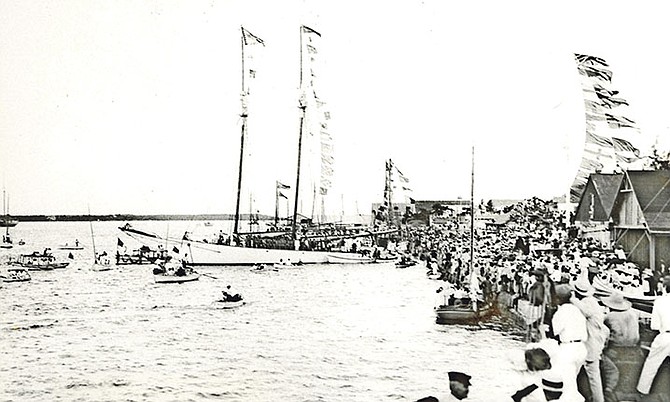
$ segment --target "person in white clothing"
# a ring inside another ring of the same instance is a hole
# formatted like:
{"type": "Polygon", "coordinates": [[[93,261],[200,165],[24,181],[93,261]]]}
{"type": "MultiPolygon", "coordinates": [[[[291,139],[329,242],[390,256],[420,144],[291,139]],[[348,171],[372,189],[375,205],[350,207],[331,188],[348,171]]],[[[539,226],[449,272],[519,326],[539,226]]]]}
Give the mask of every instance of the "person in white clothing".
{"type": "Polygon", "coordinates": [[[592,397],[591,402],[604,402],[604,393],[601,379],[600,364],[604,347],[609,334],[609,330],[605,325],[605,310],[594,296],[595,292],[595,288],[588,282],[577,282],[573,284],[575,297],[572,301],[579,309],[586,319],[586,324],[588,337],[584,343],[587,351],[586,362],[584,366],[589,382],[592,397]]]}
{"type": "Polygon", "coordinates": [[[637,390],[641,393],[646,395],[650,393],[651,387],[659,368],[665,359],[670,356],[670,275],[666,275],[663,279],[663,285],[665,290],[665,294],[657,298],[654,303],[650,326],[652,330],[658,330],[659,334],[655,338],[651,345],[649,353],[644,363],[637,386],[637,390]]]}
{"type": "Polygon", "coordinates": [[[560,359],[563,367],[565,367],[563,390],[565,400],[583,401],[577,389],[577,376],[581,368],[586,363],[587,351],[585,342],[588,338],[586,318],[577,306],[571,303],[572,291],[571,286],[567,284],[561,284],[556,286],[555,291],[558,308],[552,318],[552,326],[553,332],[559,343],[560,353],[560,359]]]}

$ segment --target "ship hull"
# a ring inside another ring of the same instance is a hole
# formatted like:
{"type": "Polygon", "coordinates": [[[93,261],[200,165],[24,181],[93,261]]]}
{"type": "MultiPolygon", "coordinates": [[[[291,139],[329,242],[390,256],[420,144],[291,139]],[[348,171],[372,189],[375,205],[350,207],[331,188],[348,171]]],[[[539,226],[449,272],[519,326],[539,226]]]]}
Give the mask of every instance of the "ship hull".
{"type": "Polygon", "coordinates": [[[183,253],[188,253],[187,259],[189,266],[236,266],[283,263],[306,264],[317,264],[334,263],[357,264],[374,262],[371,258],[366,258],[356,253],[325,251],[315,251],[242,247],[215,244],[196,241],[189,241],[178,239],[165,239],[149,233],[143,233],[138,230],[122,230],[123,232],[141,243],[153,248],[160,246],[171,250],[176,247],[183,253]]]}

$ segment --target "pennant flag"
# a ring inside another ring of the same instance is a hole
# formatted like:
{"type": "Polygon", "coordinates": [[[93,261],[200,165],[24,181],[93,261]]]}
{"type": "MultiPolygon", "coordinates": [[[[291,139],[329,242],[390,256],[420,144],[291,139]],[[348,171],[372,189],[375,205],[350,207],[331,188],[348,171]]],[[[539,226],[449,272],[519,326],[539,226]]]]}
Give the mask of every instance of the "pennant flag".
{"type": "Polygon", "coordinates": [[[282,192],[280,192],[282,191],[278,192],[278,196],[283,198],[288,199],[288,196],[282,192]]]}
{"type": "Polygon", "coordinates": [[[599,135],[589,131],[587,131],[587,140],[586,138],[587,143],[591,143],[604,147],[612,147],[613,145],[612,141],[608,138],[599,135]]]}
{"type": "Polygon", "coordinates": [[[307,33],[311,33],[315,34],[319,36],[321,36],[322,35],[318,32],[308,27],[303,25],[301,28],[303,32],[307,33]]]}
{"type": "Polygon", "coordinates": [[[608,65],[605,60],[599,57],[592,56],[588,55],[579,54],[575,54],[576,60],[583,64],[597,64],[608,67],[608,65]]]}
{"type": "Polygon", "coordinates": [[[279,189],[290,189],[290,186],[288,185],[286,185],[278,181],[276,181],[276,187],[279,189]]]}
{"type": "Polygon", "coordinates": [[[623,127],[635,128],[635,122],[625,117],[621,116],[614,116],[609,114],[605,114],[607,121],[608,125],[613,128],[625,128],[623,127]]]}
{"type": "Polygon", "coordinates": [[[175,245],[172,250],[174,253],[179,254],[180,252],[180,251],[175,245]]]}
{"type": "MultiPolygon", "coordinates": [[[[634,121],[617,113],[610,112],[621,107],[630,105],[625,99],[619,96],[619,91],[610,88],[613,74],[604,59],[593,56],[575,53],[575,59],[584,97],[585,113],[585,141],[583,158],[571,189],[571,200],[577,203],[586,183],[589,175],[596,171],[608,172],[628,168],[640,159],[640,152],[633,143],[614,137],[621,137],[623,132],[634,131],[636,135],[640,133],[634,121]]],[[[631,135],[631,141],[638,137],[631,135]]]]}
{"type": "Polygon", "coordinates": [[[124,245],[123,241],[119,238],[117,238],[117,246],[119,247],[123,247],[124,245]]]}
{"type": "Polygon", "coordinates": [[[614,148],[618,151],[629,152],[631,152],[637,156],[639,156],[640,152],[632,143],[623,139],[613,137],[612,139],[614,148]]]}
{"type": "Polygon", "coordinates": [[[252,45],[259,44],[264,46],[264,41],[251,33],[243,27],[241,27],[243,40],[244,45],[252,45]]]}

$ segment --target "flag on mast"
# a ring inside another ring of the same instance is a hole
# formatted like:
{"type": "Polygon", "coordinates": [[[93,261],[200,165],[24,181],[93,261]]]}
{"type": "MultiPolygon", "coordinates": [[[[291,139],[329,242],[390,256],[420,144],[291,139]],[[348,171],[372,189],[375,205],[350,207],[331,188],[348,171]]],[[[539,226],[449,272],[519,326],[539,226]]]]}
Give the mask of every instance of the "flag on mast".
{"type": "Polygon", "coordinates": [[[252,45],[259,44],[264,46],[264,41],[260,38],[254,35],[243,27],[240,28],[242,29],[243,41],[244,45],[252,45]]]}
{"type": "Polygon", "coordinates": [[[304,25],[302,25],[301,29],[302,27],[303,32],[307,33],[311,33],[315,34],[319,36],[321,36],[321,34],[313,29],[308,27],[304,25]]]}

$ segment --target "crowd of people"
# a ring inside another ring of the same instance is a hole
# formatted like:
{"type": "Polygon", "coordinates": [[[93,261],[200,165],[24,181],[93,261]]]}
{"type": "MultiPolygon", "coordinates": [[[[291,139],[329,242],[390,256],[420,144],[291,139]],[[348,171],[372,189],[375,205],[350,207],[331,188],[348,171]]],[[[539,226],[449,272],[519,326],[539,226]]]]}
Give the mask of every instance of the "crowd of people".
{"type": "Polygon", "coordinates": [[[637,383],[637,391],[641,397],[649,393],[655,376],[664,359],[670,355],[670,276],[663,264],[656,272],[627,260],[622,248],[580,235],[553,202],[533,198],[508,207],[509,220],[505,226],[495,226],[493,231],[481,227],[470,238],[469,225],[455,221],[445,225],[411,229],[410,251],[426,262],[429,276],[440,281],[439,299],[444,301],[458,297],[476,297],[487,303],[497,302],[506,308],[521,312],[521,304],[537,314],[526,321],[533,330],[520,369],[520,389],[510,398],[515,401],[617,401],[616,389],[621,376],[617,361],[628,354],[640,352],[640,314],[624,296],[657,296],[651,318],[651,329],[658,331],[637,383]],[[596,286],[607,296],[596,298],[596,286]]]}

